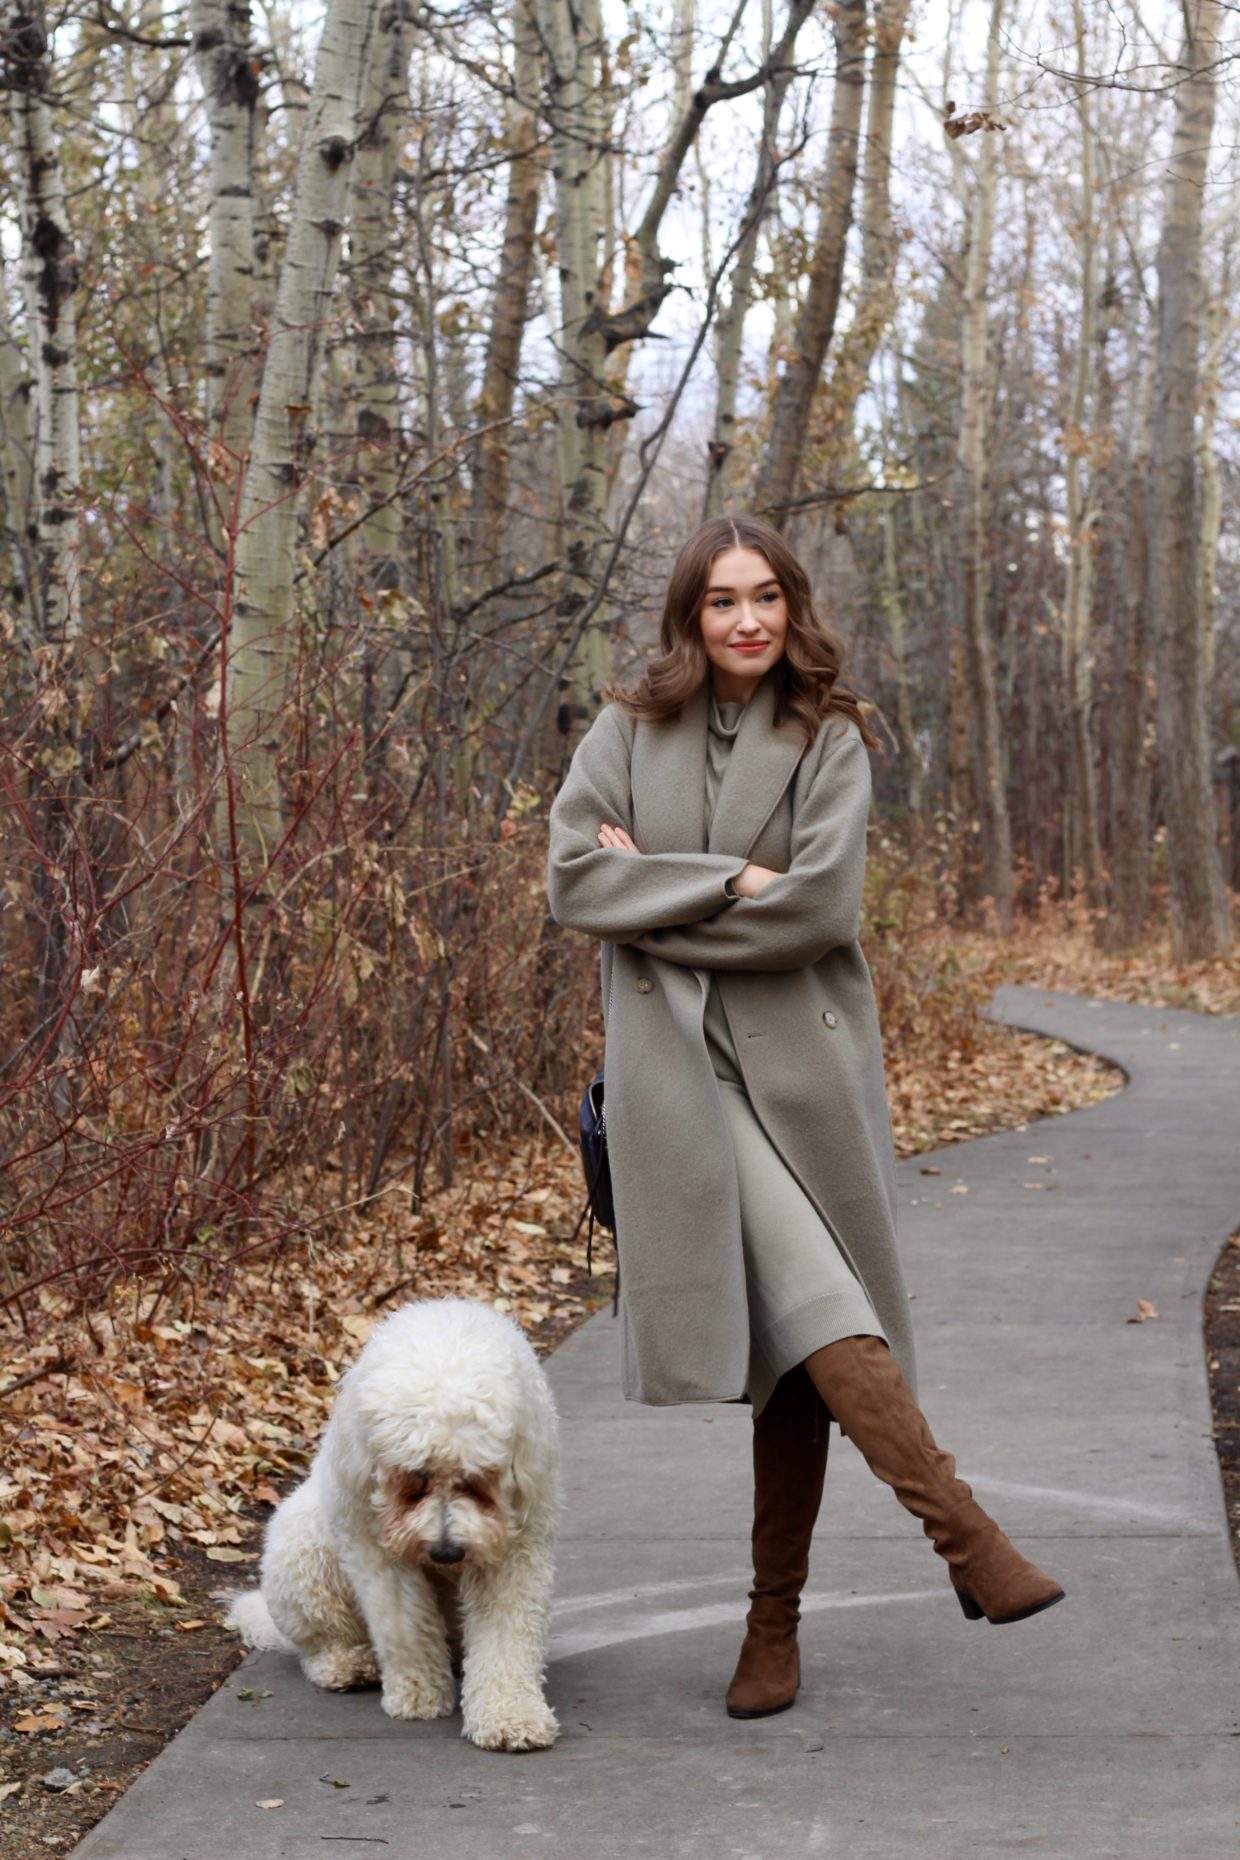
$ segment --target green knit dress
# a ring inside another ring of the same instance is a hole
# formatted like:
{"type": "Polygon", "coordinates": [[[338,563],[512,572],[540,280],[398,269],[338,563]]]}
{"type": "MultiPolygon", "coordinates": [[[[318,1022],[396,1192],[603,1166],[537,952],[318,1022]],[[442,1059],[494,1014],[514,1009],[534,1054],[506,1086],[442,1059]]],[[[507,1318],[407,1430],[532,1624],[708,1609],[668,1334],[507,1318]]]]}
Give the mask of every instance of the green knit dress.
{"type": "MultiPolygon", "coordinates": [[[[816,1349],[848,1335],[887,1336],[864,1289],[844,1259],[828,1229],[764,1131],[748,1096],[713,970],[695,971],[707,986],[703,1028],[731,1136],[738,1181],[751,1341],[747,1389],[755,1416],[762,1411],[780,1376],[816,1349]]],[[[740,701],[718,701],[712,691],[707,739],[706,824],[709,828],[727,760],[745,708],[740,701]]]]}

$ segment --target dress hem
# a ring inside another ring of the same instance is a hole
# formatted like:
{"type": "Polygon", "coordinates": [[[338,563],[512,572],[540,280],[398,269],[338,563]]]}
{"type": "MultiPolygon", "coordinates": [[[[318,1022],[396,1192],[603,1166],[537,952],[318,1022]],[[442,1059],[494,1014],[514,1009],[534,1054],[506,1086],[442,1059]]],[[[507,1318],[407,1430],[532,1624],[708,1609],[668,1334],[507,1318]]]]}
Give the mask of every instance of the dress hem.
{"type": "Polygon", "coordinates": [[[751,1364],[747,1387],[753,1405],[755,1418],[760,1414],[780,1377],[818,1349],[851,1335],[880,1336],[890,1347],[890,1341],[864,1291],[824,1294],[801,1304],[751,1338],[751,1364]]]}

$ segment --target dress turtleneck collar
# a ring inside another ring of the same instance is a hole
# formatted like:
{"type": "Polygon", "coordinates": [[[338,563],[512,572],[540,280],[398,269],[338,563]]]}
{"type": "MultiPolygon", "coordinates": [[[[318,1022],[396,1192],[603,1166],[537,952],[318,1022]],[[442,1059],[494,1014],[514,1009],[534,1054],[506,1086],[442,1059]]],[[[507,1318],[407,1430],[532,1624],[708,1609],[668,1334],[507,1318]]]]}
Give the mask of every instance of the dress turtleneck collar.
{"type": "Polygon", "coordinates": [[[710,694],[709,719],[709,728],[716,735],[734,737],[738,729],[745,706],[744,702],[737,700],[719,700],[712,690],[710,694]]]}

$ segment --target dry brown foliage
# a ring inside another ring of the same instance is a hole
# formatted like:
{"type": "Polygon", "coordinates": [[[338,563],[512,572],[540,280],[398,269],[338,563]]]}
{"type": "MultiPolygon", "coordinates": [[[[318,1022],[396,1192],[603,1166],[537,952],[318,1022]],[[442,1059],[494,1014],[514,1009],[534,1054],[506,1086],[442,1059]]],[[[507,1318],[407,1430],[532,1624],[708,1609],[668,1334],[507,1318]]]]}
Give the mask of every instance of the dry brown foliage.
{"type": "Polygon", "coordinates": [[[1004,982],[1022,982],[1115,1000],[1149,1003],[1215,1014],[1240,1012],[1240,953],[1188,964],[1176,963],[1171,955],[1170,936],[1166,928],[1154,928],[1138,950],[1111,953],[1097,946],[1089,913],[1081,904],[1046,902],[1039,911],[1018,921],[1012,936],[1001,943],[976,931],[960,931],[955,938],[959,960],[969,977],[988,986],[1004,982]]]}

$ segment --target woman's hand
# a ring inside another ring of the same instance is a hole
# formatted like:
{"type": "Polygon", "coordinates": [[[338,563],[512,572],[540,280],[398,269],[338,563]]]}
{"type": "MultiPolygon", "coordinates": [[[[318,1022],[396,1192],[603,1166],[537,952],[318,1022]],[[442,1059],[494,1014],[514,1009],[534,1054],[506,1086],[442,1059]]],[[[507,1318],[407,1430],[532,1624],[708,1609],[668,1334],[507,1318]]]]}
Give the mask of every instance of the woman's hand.
{"type": "Polygon", "coordinates": [[[745,865],[740,873],[732,880],[733,888],[738,896],[752,898],[757,896],[770,881],[782,874],[751,862],[745,865]]]}
{"type": "MultiPolygon", "coordinates": [[[[732,882],[735,891],[739,897],[756,897],[769,882],[781,874],[748,861],[732,882]]],[[[597,836],[601,845],[631,852],[640,853],[639,849],[626,831],[621,827],[605,823],[599,827],[597,836]]]]}

